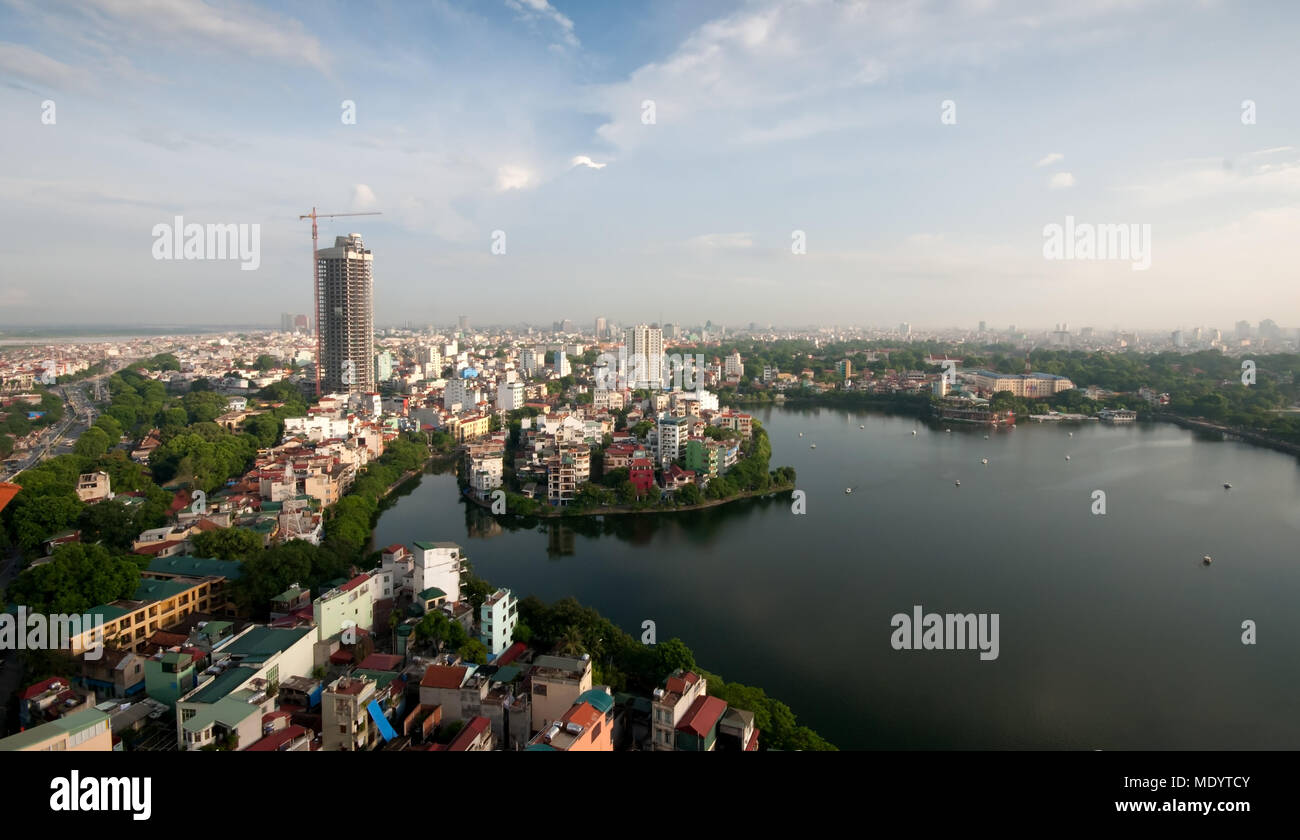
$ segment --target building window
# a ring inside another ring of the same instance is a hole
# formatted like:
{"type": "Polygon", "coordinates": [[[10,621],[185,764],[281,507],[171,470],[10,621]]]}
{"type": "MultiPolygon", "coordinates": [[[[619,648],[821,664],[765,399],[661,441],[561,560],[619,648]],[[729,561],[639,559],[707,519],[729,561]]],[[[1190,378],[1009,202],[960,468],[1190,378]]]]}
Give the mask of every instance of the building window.
{"type": "Polygon", "coordinates": [[[547,696],[547,685],[538,683],[540,684],[534,684],[533,691],[534,694],[540,696],[547,696]]]}

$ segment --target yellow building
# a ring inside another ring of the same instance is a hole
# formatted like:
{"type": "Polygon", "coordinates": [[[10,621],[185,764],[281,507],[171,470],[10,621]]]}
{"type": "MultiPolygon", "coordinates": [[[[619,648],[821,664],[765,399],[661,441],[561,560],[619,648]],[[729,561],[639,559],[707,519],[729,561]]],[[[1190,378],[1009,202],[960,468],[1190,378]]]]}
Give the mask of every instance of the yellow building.
{"type": "Polygon", "coordinates": [[[178,623],[193,612],[210,612],[226,603],[224,597],[220,597],[223,580],[177,577],[169,580],[142,578],[133,599],[124,599],[90,608],[85,612],[92,620],[83,625],[82,632],[71,640],[73,656],[78,655],[101,641],[108,646],[137,651],[154,632],[178,623]]]}
{"type": "Polygon", "coordinates": [[[455,433],[458,443],[485,437],[489,432],[491,415],[473,415],[455,419],[455,433]]]}
{"type": "Polygon", "coordinates": [[[113,746],[109,715],[96,709],[87,709],[35,727],[0,740],[0,751],[43,751],[60,752],[83,751],[112,751],[113,746]]]}

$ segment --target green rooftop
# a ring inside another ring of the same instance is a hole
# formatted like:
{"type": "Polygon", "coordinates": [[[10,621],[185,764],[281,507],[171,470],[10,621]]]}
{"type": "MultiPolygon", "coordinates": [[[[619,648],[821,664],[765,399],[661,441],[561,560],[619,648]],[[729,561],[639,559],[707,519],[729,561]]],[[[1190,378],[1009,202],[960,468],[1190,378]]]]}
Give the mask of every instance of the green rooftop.
{"type": "Polygon", "coordinates": [[[420,592],[418,597],[424,600],[428,600],[441,597],[446,597],[446,593],[438,587],[431,587],[420,592]]]}
{"type": "Polygon", "coordinates": [[[133,600],[149,602],[165,600],[179,595],[191,589],[195,584],[191,581],[178,581],[151,579],[143,578],[133,596],[133,600]]]}
{"type": "Polygon", "coordinates": [[[200,688],[192,695],[183,702],[192,703],[213,704],[223,699],[257,674],[258,669],[243,667],[231,667],[218,674],[200,688]]]}
{"type": "Polygon", "coordinates": [[[614,707],[614,701],[613,697],[604,691],[597,689],[591,689],[580,693],[575,702],[575,705],[584,702],[588,703],[602,713],[607,713],[614,707]]]}
{"type": "Polygon", "coordinates": [[[183,726],[186,730],[197,732],[205,729],[214,722],[218,722],[232,729],[252,714],[260,714],[260,706],[249,702],[257,693],[249,689],[242,689],[211,704],[199,707],[194,715],[184,721],[183,726]]]}
{"type": "Polygon", "coordinates": [[[62,732],[70,734],[80,732],[102,722],[109,722],[110,716],[104,712],[93,708],[76,712],[65,716],[53,722],[43,724],[0,740],[0,751],[20,751],[40,743],[62,732]]]}
{"type": "Polygon", "coordinates": [[[300,596],[309,591],[301,587],[292,587],[277,595],[271,599],[273,603],[278,602],[288,602],[296,600],[300,596]]]}
{"type": "Polygon", "coordinates": [[[154,558],[145,569],[151,573],[182,575],[197,577],[221,577],[232,580],[238,579],[242,576],[241,561],[183,556],[154,558]]]}
{"type": "Polygon", "coordinates": [[[263,659],[287,649],[302,638],[312,632],[314,628],[291,628],[254,627],[222,648],[222,652],[230,655],[243,656],[250,659],[259,658],[263,659]]]}
{"type": "Polygon", "coordinates": [[[110,621],[114,620],[128,614],[131,611],[114,605],[99,605],[90,608],[84,612],[92,617],[92,622],[88,625],[83,624],[83,629],[92,629],[110,621]]]}
{"type": "Polygon", "coordinates": [[[501,666],[491,677],[492,680],[507,683],[515,681],[520,676],[520,668],[513,665],[501,666]]]}

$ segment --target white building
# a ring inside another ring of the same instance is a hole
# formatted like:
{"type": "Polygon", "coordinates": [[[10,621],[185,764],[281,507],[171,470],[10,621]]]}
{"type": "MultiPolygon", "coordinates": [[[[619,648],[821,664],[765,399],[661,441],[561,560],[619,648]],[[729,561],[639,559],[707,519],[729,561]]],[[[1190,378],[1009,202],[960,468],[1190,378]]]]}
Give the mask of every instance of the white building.
{"type": "Polygon", "coordinates": [[[737,351],[724,358],[724,377],[729,378],[739,378],[743,377],[744,371],[744,367],[741,355],[737,351]]]}
{"type": "Polygon", "coordinates": [[[531,378],[537,376],[545,367],[545,352],[538,349],[526,349],[521,352],[520,362],[525,375],[531,378]]]}
{"type": "Polygon", "coordinates": [[[460,575],[463,558],[462,548],[457,544],[449,542],[416,541],[411,555],[412,563],[410,575],[409,590],[412,595],[434,587],[442,590],[450,602],[459,601],[461,596],[460,587],[460,575]]]}
{"type": "Polygon", "coordinates": [[[337,588],[325,593],[313,601],[313,615],[318,631],[318,639],[323,642],[342,632],[349,627],[358,627],[369,632],[374,630],[374,603],[376,592],[382,590],[382,583],[369,575],[362,575],[337,588]]]}
{"type": "Polygon", "coordinates": [[[449,410],[463,410],[473,407],[481,399],[475,379],[465,379],[457,378],[448,381],[444,390],[443,407],[449,410]]]}
{"type": "Polygon", "coordinates": [[[474,493],[480,498],[486,499],[494,489],[501,488],[503,481],[503,457],[500,453],[493,455],[473,456],[469,457],[469,484],[474,493]]]}
{"type": "Polygon", "coordinates": [[[518,620],[518,601],[508,589],[499,589],[484,601],[480,609],[480,640],[487,648],[491,655],[501,655],[513,642],[513,632],[518,620]]]}
{"type": "Polygon", "coordinates": [[[553,370],[557,376],[561,377],[566,376],[571,374],[572,370],[565,351],[563,349],[555,351],[553,370]]]}
{"type": "Polygon", "coordinates": [[[303,436],[313,441],[319,441],[333,439],[345,439],[349,436],[351,428],[351,421],[322,415],[315,415],[307,417],[285,418],[285,438],[303,436]]]}
{"type": "Polygon", "coordinates": [[[521,381],[503,381],[498,385],[497,400],[497,409],[504,411],[513,411],[523,407],[525,400],[525,384],[521,381]]]}
{"type": "Polygon", "coordinates": [[[657,430],[657,453],[660,466],[667,469],[681,454],[685,447],[688,435],[688,427],[686,418],[680,417],[663,417],[658,421],[657,430]]]}
{"type": "Polygon", "coordinates": [[[624,330],[624,343],[627,361],[628,387],[632,389],[660,389],[663,384],[663,372],[662,367],[664,351],[662,330],[642,324],[624,330]]]}

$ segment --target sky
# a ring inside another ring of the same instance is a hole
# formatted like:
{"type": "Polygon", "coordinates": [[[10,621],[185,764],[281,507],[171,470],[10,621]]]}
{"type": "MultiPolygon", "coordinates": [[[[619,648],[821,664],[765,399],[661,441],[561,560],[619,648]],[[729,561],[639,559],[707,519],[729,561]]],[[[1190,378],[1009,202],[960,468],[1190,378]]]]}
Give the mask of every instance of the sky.
{"type": "Polygon", "coordinates": [[[424,2],[202,2],[195,0],[0,0],[0,325],[278,324],[280,313],[312,310],[309,212],[383,212],[377,216],[321,220],[321,243],[358,231],[373,251],[377,324],[550,323],[554,320],[840,326],[912,323],[914,328],[991,327],[1230,328],[1238,319],[1300,327],[1300,49],[1300,4],[1179,0],[893,0],[887,3],[816,0],[431,0],[424,2]],[[259,226],[257,269],[233,259],[157,259],[157,226],[184,223],[259,226]],[[1133,224],[1130,251],[1068,260],[1044,256],[1048,230],[1133,224]]]}

